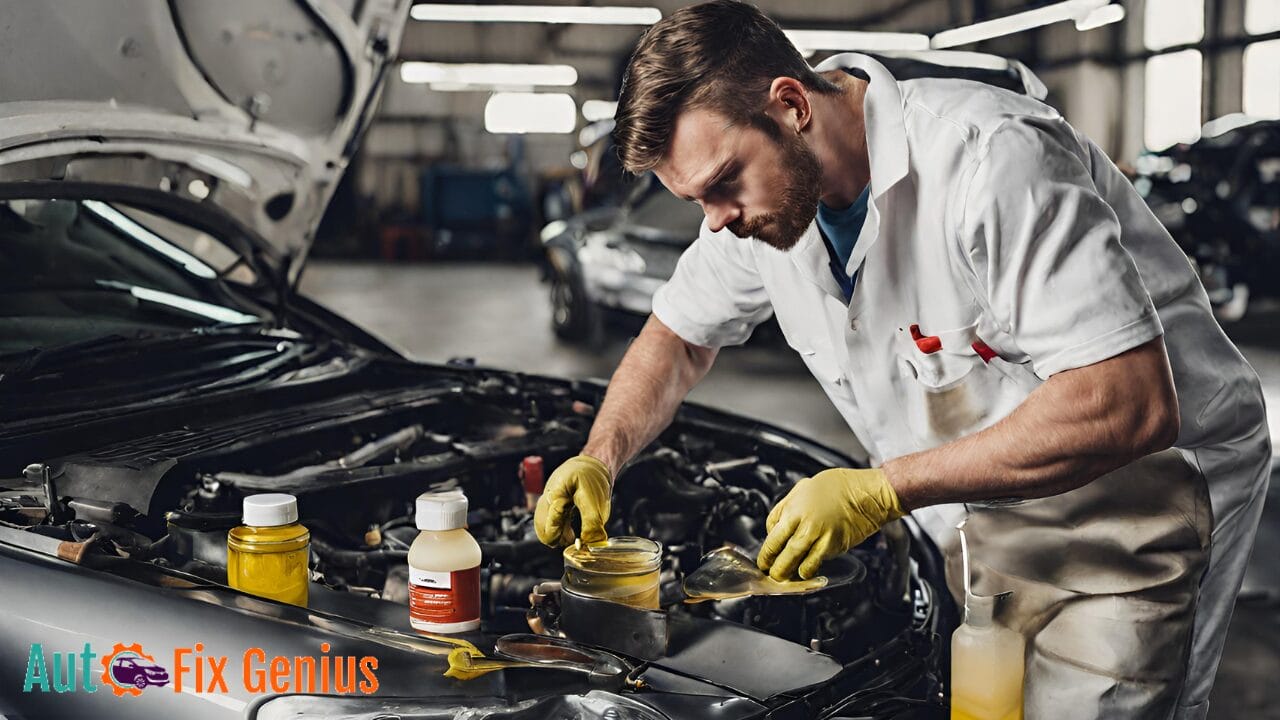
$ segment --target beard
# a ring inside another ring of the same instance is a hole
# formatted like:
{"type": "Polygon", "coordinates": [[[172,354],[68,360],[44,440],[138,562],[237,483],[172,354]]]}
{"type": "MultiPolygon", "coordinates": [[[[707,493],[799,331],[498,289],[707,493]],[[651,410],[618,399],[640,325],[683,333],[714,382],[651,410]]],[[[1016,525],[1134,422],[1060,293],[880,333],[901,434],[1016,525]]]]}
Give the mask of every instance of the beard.
{"type": "Polygon", "coordinates": [[[785,186],[782,190],[778,209],[750,219],[740,219],[727,226],[734,235],[743,238],[753,237],[777,249],[785,251],[794,247],[816,216],[819,200],[822,171],[820,162],[815,154],[798,135],[784,133],[774,140],[782,151],[781,159],[787,175],[785,186]]]}

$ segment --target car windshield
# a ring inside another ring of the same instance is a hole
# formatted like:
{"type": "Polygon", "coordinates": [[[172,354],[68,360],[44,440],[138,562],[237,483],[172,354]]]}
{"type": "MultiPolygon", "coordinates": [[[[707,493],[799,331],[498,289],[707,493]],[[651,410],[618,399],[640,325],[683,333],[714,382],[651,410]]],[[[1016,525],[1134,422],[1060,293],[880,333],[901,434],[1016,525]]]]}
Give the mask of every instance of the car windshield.
{"type": "Polygon", "coordinates": [[[175,220],[126,205],[95,200],[0,200],[0,355],[8,355],[114,335],[129,337],[178,333],[204,328],[261,323],[263,311],[240,299],[229,284],[250,285],[258,281],[251,269],[219,239],[175,220]]]}

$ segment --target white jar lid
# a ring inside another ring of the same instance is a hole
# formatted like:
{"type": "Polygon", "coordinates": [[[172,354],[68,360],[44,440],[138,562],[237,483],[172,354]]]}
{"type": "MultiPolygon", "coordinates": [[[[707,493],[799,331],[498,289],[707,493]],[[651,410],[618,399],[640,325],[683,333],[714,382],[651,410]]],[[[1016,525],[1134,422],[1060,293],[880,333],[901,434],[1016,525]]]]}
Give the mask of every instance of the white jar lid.
{"type": "Polygon", "coordinates": [[[280,493],[266,493],[246,496],[243,501],[242,521],[244,525],[256,527],[281,526],[292,524],[298,521],[297,499],[292,495],[280,493]]]}
{"type": "Polygon", "coordinates": [[[422,493],[416,500],[415,524],[419,530],[443,531],[457,529],[466,527],[468,501],[462,490],[451,490],[447,491],[422,493]]]}

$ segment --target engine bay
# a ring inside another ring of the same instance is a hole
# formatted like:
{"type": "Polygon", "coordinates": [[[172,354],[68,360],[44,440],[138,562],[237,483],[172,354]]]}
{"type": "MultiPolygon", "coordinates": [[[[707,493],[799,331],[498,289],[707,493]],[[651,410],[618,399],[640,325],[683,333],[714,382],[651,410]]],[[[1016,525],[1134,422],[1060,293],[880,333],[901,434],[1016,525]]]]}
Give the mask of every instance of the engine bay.
{"type": "MultiPolygon", "coordinates": [[[[550,471],[582,447],[598,395],[494,373],[467,384],[389,388],[230,417],[128,440],[56,460],[31,462],[0,497],[0,519],[11,528],[85,547],[101,566],[132,577],[155,571],[226,585],[226,531],[240,523],[240,504],[247,494],[279,491],[297,496],[301,523],[310,531],[312,593],[338,593],[377,606],[408,603],[408,548],[419,532],[414,523],[414,499],[423,492],[461,488],[469,499],[468,530],[480,543],[482,629],[488,635],[549,631],[535,589],[562,578],[562,551],[540,544],[533,529],[534,495],[522,478],[534,466],[550,471]]],[[[608,533],[649,538],[661,545],[660,606],[668,616],[684,618],[699,628],[738,627],[769,634],[803,651],[825,654],[846,668],[844,690],[828,690],[819,706],[886,717],[941,698],[945,628],[950,610],[932,548],[910,521],[896,521],[823,569],[833,580],[822,590],[797,596],[755,596],[686,604],[681,583],[708,553],[729,544],[753,556],[763,540],[767,513],[797,481],[839,460],[826,449],[710,411],[690,407],[654,443],[625,467],[617,480],[608,533]]],[[[361,602],[348,602],[345,613],[360,622],[361,602]]]]}

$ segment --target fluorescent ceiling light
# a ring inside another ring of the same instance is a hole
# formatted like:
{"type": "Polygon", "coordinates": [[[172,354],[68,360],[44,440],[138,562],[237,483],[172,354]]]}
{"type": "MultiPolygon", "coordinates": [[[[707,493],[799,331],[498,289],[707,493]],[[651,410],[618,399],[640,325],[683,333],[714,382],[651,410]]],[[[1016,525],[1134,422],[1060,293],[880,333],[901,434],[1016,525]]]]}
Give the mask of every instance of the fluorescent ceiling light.
{"type": "Polygon", "coordinates": [[[783,30],[785,34],[797,48],[804,52],[822,50],[842,51],[913,50],[924,50],[929,48],[929,39],[926,35],[913,33],[869,32],[848,31],[800,30],[783,30]]]}
{"type": "Polygon", "coordinates": [[[477,85],[498,86],[571,86],[577,83],[577,71],[570,65],[504,64],[456,64],[432,62],[403,62],[400,68],[401,80],[407,83],[422,83],[443,84],[447,86],[477,85]]]}
{"type": "Polygon", "coordinates": [[[430,90],[437,92],[532,92],[536,89],[532,85],[482,84],[459,83],[430,83],[428,86],[430,90]]]}
{"type": "Polygon", "coordinates": [[[1082,32],[1094,29],[1118,22],[1124,19],[1127,13],[1123,6],[1116,4],[1110,4],[1097,9],[1090,13],[1082,19],[1075,20],[1075,25],[1077,30],[1082,32]]]}
{"type": "Polygon", "coordinates": [[[651,25],[662,18],[661,10],[653,7],[489,5],[419,4],[411,8],[411,18],[421,21],[454,22],[529,23],[624,25],[651,25]]]}
{"type": "Polygon", "coordinates": [[[992,20],[941,32],[933,36],[931,44],[934,49],[949,48],[1016,33],[1067,20],[1074,21],[1078,30],[1091,29],[1123,18],[1123,11],[1117,17],[1115,11],[1107,11],[1098,15],[1094,13],[1108,5],[1108,0],[1067,0],[1052,5],[992,20]]]}
{"type": "Polygon", "coordinates": [[[577,108],[571,96],[561,93],[495,93],[489,98],[484,111],[485,127],[488,132],[496,134],[556,133],[561,134],[572,133],[576,125],[577,108]]]}
{"type": "Polygon", "coordinates": [[[613,118],[615,114],[617,106],[617,101],[595,100],[586,100],[582,106],[582,114],[585,120],[589,122],[594,122],[613,118]]]}

